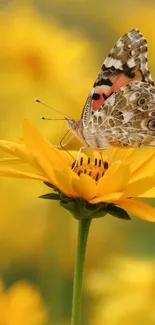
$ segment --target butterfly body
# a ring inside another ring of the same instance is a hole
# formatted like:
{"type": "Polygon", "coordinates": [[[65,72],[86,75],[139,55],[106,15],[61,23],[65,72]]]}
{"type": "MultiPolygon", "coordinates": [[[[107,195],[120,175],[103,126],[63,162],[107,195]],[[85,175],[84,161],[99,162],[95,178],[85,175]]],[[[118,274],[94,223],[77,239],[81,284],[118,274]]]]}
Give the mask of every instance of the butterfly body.
{"type": "Polygon", "coordinates": [[[94,134],[94,132],[92,132],[92,128],[90,131],[90,128],[84,128],[83,129],[82,120],[76,120],[66,119],[69,130],[70,129],[77,139],[78,139],[85,145],[90,147],[94,149],[105,149],[109,147],[109,145],[102,131],[97,128],[97,129],[94,134]]]}
{"type": "Polygon", "coordinates": [[[133,30],[125,34],[116,44],[112,49],[103,64],[85,104],[80,120],[67,120],[68,127],[80,141],[94,149],[102,150],[107,148],[111,145],[121,147],[138,147],[146,145],[155,146],[155,89],[153,81],[147,65],[147,43],[144,37],[137,29],[133,30]]]}

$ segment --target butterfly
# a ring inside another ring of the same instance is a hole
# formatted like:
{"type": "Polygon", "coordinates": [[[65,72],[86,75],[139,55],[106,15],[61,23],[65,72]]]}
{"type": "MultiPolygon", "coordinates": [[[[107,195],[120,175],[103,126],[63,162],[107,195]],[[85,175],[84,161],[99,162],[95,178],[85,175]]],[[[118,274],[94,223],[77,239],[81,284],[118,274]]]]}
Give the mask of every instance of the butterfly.
{"type": "Polygon", "coordinates": [[[148,68],[147,51],[147,42],[138,29],[133,29],[120,38],[110,52],[104,62],[87,99],[80,120],[66,118],[68,127],[72,132],[86,147],[90,147],[97,150],[107,149],[111,145],[117,147],[128,147],[155,146],[155,86],[148,68]]]}

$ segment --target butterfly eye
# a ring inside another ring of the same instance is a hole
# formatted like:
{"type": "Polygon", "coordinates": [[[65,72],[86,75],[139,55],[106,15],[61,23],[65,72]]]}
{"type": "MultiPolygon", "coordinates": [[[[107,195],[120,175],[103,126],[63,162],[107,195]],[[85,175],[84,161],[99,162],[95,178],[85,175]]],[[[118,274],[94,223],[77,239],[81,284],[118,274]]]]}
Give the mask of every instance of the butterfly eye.
{"type": "Polygon", "coordinates": [[[155,120],[151,120],[147,123],[149,124],[147,125],[150,130],[155,131],[155,120]]]}
{"type": "Polygon", "coordinates": [[[137,104],[140,106],[146,103],[147,101],[148,100],[144,97],[142,97],[138,100],[137,104]]]}

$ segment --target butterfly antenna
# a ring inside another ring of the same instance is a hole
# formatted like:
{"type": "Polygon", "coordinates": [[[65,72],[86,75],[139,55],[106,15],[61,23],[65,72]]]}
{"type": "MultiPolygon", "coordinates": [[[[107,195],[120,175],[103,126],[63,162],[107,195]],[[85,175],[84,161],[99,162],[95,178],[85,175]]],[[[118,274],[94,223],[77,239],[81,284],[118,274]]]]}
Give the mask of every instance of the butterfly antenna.
{"type": "MultiPolygon", "coordinates": [[[[38,99],[35,99],[36,102],[43,105],[44,106],[53,110],[56,112],[61,114],[64,115],[64,116],[70,118],[68,119],[72,119],[73,118],[69,116],[69,115],[62,112],[61,111],[54,108],[44,103],[38,99]]],[[[44,117],[43,119],[45,119],[44,117]]]]}
{"type": "Polygon", "coordinates": [[[49,120],[54,121],[58,120],[65,121],[65,118],[60,119],[62,118],[58,119],[60,118],[50,118],[42,116],[40,118],[43,120],[49,120]]]}

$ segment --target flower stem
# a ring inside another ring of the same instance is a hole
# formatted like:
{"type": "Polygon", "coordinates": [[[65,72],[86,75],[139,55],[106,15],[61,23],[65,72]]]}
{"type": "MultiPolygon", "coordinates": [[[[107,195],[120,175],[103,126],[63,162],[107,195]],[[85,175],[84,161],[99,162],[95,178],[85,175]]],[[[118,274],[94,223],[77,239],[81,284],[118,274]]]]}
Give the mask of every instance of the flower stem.
{"type": "Polygon", "coordinates": [[[76,258],[74,272],[73,292],[72,309],[72,316],[71,325],[80,325],[81,317],[82,294],[83,274],[85,258],[86,247],[89,230],[91,219],[81,219],[80,221],[79,219],[78,232],[77,249],[76,254],[76,258]]]}

